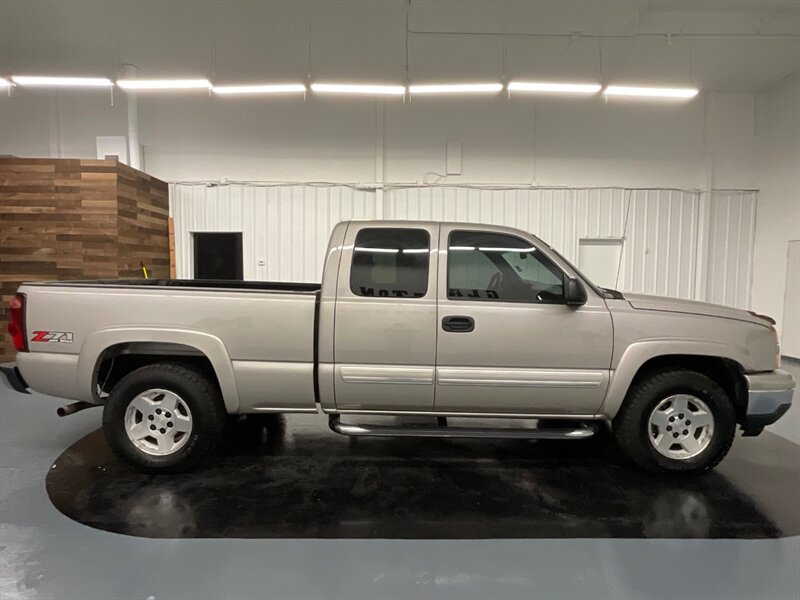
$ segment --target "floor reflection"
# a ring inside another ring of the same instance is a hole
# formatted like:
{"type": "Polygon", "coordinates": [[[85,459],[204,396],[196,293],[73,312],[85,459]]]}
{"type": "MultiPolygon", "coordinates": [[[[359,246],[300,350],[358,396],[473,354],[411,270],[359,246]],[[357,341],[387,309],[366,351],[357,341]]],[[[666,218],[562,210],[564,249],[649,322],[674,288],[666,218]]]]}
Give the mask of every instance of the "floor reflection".
{"type": "Polygon", "coordinates": [[[540,538],[544,537],[647,538],[769,538],[800,534],[798,507],[798,446],[774,435],[737,439],[734,450],[719,470],[699,477],[656,477],[633,468],[618,455],[607,434],[588,441],[456,440],[394,438],[345,438],[329,431],[322,416],[263,416],[231,420],[219,453],[191,473],[150,477],[134,472],[113,457],[99,429],[78,441],[59,457],[47,477],[47,493],[60,512],[86,525],[109,531],[147,537],[338,538],[540,538]]]}

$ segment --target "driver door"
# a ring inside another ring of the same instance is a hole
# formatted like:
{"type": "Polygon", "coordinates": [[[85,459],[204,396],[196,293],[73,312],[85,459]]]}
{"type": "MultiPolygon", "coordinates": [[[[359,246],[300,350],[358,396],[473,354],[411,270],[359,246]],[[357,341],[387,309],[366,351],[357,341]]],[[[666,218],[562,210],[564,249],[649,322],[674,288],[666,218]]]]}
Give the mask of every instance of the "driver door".
{"type": "Polygon", "coordinates": [[[566,305],[563,291],[566,273],[530,239],[510,234],[503,230],[470,230],[462,226],[442,226],[439,244],[438,329],[435,407],[436,412],[532,416],[539,415],[589,416],[600,409],[608,384],[612,347],[611,318],[603,300],[590,291],[587,303],[578,307],[566,305]]]}

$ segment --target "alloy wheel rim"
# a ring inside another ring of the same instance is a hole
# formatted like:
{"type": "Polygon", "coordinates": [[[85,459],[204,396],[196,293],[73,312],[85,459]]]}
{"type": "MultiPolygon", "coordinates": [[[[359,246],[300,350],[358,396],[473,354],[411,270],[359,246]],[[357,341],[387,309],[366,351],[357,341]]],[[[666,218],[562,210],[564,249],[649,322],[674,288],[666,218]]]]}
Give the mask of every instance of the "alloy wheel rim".
{"type": "Polygon", "coordinates": [[[179,395],[169,390],[155,388],[144,391],[135,396],[128,405],[124,418],[125,430],[129,439],[138,450],[153,456],[165,456],[173,454],[183,448],[190,438],[193,426],[192,414],[187,405],[179,395]]]}
{"type": "Polygon", "coordinates": [[[661,455],[674,460],[686,460],[697,456],[706,450],[714,435],[715,422],[713,414],[707,404],[698,397],[688,394],[675,394],[661,400],[650,414],[648,421],[648,437],[655,450],[661,455]]]}

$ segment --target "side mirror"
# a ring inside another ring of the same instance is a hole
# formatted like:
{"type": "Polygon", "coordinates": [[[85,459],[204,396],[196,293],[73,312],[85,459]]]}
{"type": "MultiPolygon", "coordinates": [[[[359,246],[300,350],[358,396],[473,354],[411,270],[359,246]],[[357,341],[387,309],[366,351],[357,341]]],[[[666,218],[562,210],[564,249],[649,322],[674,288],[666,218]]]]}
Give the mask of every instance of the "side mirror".
{"type": "Polygon", "coordinates": [[[565,293],[566,304],[572,306],[577,306],[584,305],[588,299],[587,293],[582,283],[576,278],[570,278],[566,280],[565,293]]]}

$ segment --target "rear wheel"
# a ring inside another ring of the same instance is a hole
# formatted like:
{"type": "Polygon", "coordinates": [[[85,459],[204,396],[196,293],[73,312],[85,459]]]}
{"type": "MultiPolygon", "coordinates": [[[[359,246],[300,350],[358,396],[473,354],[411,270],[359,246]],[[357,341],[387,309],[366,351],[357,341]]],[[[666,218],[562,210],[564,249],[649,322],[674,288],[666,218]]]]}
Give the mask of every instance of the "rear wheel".
{"type": "Polygon", "coordinates": [[[636,382],[631,389],[624,404],[613,423],[614,436],[620,448],[634,462],[649,470],[659,472],[695,472],[709,470],[718,464],[728,452],[735,436],[736,421],[734,407],[724,390],[710,378],[697,372],[685,370],[667,370],[654,373],[636,382]]]}
{"type": "Polygon", "coordinates": [[[216,446],[224,429],[225,415],[218,389],[202,372],[176,363],[157,363],[137,369],[121,379],[111,392],[104,409],[103,424],[106,438],[118,457],[138,470],[151,473],[183,471],[193,466],[216,446]]]}

